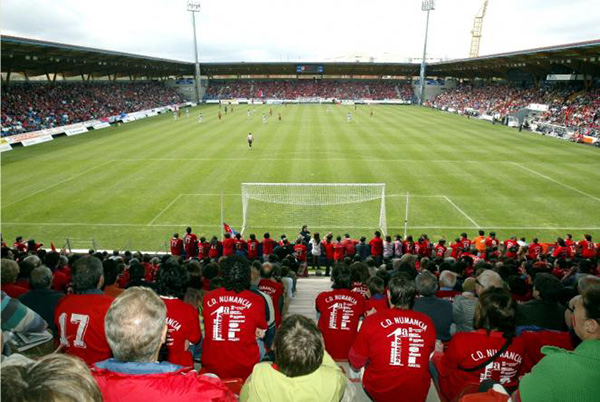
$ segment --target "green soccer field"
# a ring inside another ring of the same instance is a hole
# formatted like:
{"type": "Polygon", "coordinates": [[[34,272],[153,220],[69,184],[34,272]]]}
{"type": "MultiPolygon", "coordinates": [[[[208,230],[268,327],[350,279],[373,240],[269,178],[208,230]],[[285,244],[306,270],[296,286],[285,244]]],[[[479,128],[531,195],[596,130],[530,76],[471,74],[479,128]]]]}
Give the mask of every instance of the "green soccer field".
{"type": "MultiPolygon", "coordinates": [[[[500,238],[516,235],[550,241],[569,232],[579,238],[584,232],[600,238],[600,150],[458,116],[413,106],[329,106],[307,105],[273,106],[273,116],[265,126],[260,115],[268,112],[270,106],[256,106],[250,118],[242,104],[218,121],[218,106],[201,106],[175,122],[168,114],[72,137],[62,137],[46,143],[1,154],[2,234],[10,244],[19,235],[59,247],[69,238],[73,248],[91,248],[93,239],[98,248],[163,250],[174,231],[182,233],[189,224],[196,233],[206,235],[220,234],[221,200],[225,222],[239,231],[242,221],[241,182],[386,183],[387,232],[403,234],[407,192],[411,193],[409,208],[409,234],[426,233],[436,241],[441,235],[451,240],[464,230],[474,237],[477,228],[496,231],[500,238]],[[245,137],[251,130],[255,137],[254,149],[249,151],[245,137]],[[201,125],[196,119],[200,110],[205,118],[201,125]],[[346,123],[347,112],[353,112],[353,122],[346,123]],[[277,113],[282,113],[282,122],[277,121],[277,113]]],[[[301,229],[282,224],[283,205],[274,205],[262,213],[266,217],[245,232],[295,235],[301,229]]],[[[377,222],[371,227],[332,227],[334,234],[371,235],[377,222]]],[[[350,214],[362,214],[365,209],[344,206],[350,214]]],[[[327,231],[315,222],[307,222],[313,231],[327,231]]],[[[299,212],[294,208],[294,223],[299,212]]]]}

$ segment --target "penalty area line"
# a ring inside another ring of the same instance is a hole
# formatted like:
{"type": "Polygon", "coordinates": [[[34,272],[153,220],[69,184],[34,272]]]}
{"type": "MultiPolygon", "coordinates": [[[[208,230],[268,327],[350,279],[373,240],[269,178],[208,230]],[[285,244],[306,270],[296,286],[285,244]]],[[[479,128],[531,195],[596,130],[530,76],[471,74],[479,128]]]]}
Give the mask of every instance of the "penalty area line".
{"type": "Polygon", "coordinates": [[[180,194],[176,197],[163,209],[146,225],[148,226],[152,226],[157,219],[161,216],[177,201],[182,197],[182,194],[180,194]]]}
{"type": "Polygon", "coordinates": [[[481,227],[467,214],[459,207],[448,197],[447,196],[443,196],[444,200],[445,199],[456,209],[465,217],[477,228],[481,227]]]}

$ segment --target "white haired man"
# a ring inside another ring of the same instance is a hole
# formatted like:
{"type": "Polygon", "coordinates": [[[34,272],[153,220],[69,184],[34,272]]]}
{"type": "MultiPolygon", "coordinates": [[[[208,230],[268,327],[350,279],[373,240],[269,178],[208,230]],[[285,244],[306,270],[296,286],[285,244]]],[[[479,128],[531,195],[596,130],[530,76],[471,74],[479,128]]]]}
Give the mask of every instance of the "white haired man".
{"type": "Polygon", "coordinates": [[[102,392],[105,401],[213,401],[236,401],[235,397],[217,378],[200,375],[195,371],[167,362],[158,362],[159,351],[167,336],[167,328],[166,319],[167,309],[164,302],[150,289],[141,287],[133,287],[128,289],[115,299],[108,310],[105,320],[105,331],[113,357],[95,364],[91,370],[102,392]]]}
{"type": "MultiPolygon", "coordinates": [[[[473,319],[477,300],[473,294],[469,292],[464,292],[463,294],[455,297],[452,305],[454,321],[457,327],[457,331],[474,331],[473,324],[473,319]]],[[[485,289],[492,287],[503,288],[503,281],[499,274],[491,270],[485,270],[476,279],[475,293],[478,295],[485,289]]]]}

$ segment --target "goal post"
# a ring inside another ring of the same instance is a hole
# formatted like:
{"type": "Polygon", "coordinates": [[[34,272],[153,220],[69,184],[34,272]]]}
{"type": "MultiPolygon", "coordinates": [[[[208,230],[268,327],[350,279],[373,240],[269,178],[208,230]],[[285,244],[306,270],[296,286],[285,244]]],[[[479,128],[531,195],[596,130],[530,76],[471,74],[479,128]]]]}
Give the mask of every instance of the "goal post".
{"type": "Polygon", "coordinates": [[[330,231],[379,230],[383,233],[387,233],[384,183],[241,183],[243,221],[242,232],[252,228],[287,229],[300,229],[305,223],[314,230],[318,229],[330,231]]]}

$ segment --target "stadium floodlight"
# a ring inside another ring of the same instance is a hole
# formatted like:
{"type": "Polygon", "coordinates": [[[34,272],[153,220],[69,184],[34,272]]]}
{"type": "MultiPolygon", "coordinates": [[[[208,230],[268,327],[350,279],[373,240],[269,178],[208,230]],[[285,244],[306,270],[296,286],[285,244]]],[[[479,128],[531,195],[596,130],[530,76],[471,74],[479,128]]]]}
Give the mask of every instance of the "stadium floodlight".
{"type": "Polygon", "coordinates": [[[187,6],[187,10],[192,13],[193,30],[194,38],[195,67],[195,89],[196,101],[198,105],[200,102],[200,66],[198,56],[197,40],[196,29],[196,25],[195,14],[200,12],[200,0],[188,0],[187,6]]]}
{"type": "Polygon", "coordinates": [[[428,32],[429,18],[429,12],[435,9],[435,0],[422,0],[422,11],[427,11],[426,23],[425,38],[424,43],[423,56],[421,64],[420,75],[419,105],[422,105],[423,103],[425,84],[425,75],[426,53],[428,32]]]}
{"type": "Polygon", "coordinates": [[[246,229],[261,230],[289,229],[297,230],[306,223],[312,229],[344,231],[380,230],[383,234],[387,232],[385,198],[385,184],[381,183],[242,183],[242,211],[243,215],[242,234],[246,229]]]}

